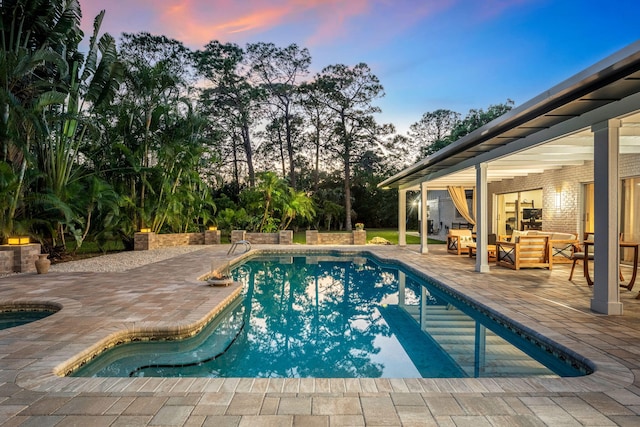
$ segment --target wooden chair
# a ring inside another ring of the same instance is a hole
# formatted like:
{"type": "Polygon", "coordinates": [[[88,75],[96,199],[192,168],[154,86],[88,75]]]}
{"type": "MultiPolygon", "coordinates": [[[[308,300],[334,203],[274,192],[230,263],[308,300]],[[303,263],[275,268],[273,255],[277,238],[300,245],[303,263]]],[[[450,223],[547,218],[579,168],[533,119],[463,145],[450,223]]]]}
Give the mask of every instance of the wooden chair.
{"type": "MultiPolygon", "coordinates": [[[[569,278],[568,280],[571,281],[573,276],[574,270],[577,262],[580,261],[584,262],[585,257],[585,253],[579,244],[577,248],[574,252],[571,257],[572,261],[572,265],[569,278]]],[[[583,241],[592,241],[594,234],[593,232],[585,232],[583,241]]],[[[593,260],[595,255],[591,252],[588,259],[593,260]]]]}
{"type": "Polygon", "coordinates": [[[468,229],[451,229],[447,236],[447,252],[458,255],[465,254],[469,254],[469,244],[473,242],[472,231],[468,229]]]}
{"type": "MultiPolygon", "coordinates": [[[[581,260],[584,264],[585,257],[585,253],[578,244],[575,252],[571,255],[572,265],[570,275],[568,280],[571,281],[573,276],[575,267],[577,262],[581,260]]],[[[594,232],[585,232],[584,237],[584,241],[594,241],[594,232]]],[[[593,262],[594,258],[594,253],[592,250],[588,255],[588,260],[593,262]]],[[[620,281],[625,281],[621,271],[619,271],[619,275],[620,281]]],[[[620,233],[619,238],[620,241],[623,241],[623,235],[624,234],[620,233]]]]}
{"type": "Polygon", "coordinates": [[[545,268],[552,269],[552,261],[550,255],[551,250],[548,236],[518,236],[518,238],[511,242],[501,241],[496,242],[497,265],[517,270],[521,268],[545,268]]]}

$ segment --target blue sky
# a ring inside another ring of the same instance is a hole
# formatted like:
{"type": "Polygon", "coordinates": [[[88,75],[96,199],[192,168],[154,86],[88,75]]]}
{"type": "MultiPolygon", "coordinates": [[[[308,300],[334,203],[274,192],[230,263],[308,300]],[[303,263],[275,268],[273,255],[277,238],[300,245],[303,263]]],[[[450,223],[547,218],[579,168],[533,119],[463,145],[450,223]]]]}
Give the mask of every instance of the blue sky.
{"type": "Polygon", "coordinates": [[[117,37],[122,32],[148,31],[180,40],[193,49],[201,48],[209,41],[233,42],[243,46],[249,42],[271,42],[283,47],[293,43],[309,49],[313,59],[312,71],[316,72],[328,65],[367,63],[385,88],[385,97],[376,103],[384,110],[377,120],[382,123],[393,123],[402,134],[426,112],[442,108],[456,111],[464,115],[472,108],[484,108],[510,99],[519,105],[640,38],[640,1],[549,0],[179,0],[80,0],[84,17],[83,26],[88,34],[94,16],[102,9],[107,9],[102,29],[117,37]]]}

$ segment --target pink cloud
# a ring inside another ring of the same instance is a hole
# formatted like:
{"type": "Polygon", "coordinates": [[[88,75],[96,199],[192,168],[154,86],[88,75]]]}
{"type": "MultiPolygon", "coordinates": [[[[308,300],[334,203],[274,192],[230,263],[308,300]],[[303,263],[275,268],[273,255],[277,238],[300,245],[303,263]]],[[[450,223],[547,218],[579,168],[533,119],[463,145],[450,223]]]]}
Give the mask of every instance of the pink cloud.
{"type": "MultiPolygon", "coordinates": [[[[451,7],[469,2],[466,0],[254,0],[248,1],[226,0],[113,0],[107,3],[102,0],[81,0],[84,18],[83,28],[86,34],[90,32],[94,16],[104,7],[107,11],[102,30],[117,36],[122,32],[134,32],[145,31],[177,39],[192,47],[200,47],[212,40],[241,43],[277,28],[287,31],[293,42],[300,43],[306,46],[330,43],[339,39],[348,40],[352,37],[376,40],[392,37],[417,24],[426,17],[435,15],[451,7]]],[[[506,8],[529,0],[490,0],[481,7],[471,1],[469,9],[482,9],[481,14],[499,14],[506,8]]]]}

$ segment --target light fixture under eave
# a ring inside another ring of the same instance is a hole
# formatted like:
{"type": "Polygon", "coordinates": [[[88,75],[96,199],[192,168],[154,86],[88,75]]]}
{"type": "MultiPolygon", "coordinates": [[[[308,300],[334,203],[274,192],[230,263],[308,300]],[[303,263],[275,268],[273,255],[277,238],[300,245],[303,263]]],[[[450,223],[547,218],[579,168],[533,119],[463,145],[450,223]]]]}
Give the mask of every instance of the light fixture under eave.
{"type": "Polygon", "coordinates": [[[556,191],[555,196],[555,208],[557,209],[561,209],[562,207],[562,192],[560,191],[556,191]]]}

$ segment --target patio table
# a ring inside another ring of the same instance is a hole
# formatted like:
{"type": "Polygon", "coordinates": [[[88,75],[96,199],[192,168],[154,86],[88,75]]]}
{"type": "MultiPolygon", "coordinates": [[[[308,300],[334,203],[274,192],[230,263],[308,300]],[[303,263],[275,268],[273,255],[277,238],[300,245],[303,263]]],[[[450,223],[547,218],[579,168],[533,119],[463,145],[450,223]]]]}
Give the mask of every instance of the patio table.
{"type": "MultiPolygon", "coordinates": [[[[495,261],[497,260],[496,249],[496,245],[487,244],[488,257],[488,261],[490,262],[495,261]]],[[[469,250],[468,254],[470,258],[472,258],[477,255],[476,254],[477,248],[477,244],[478,243],[474,242],[473,243],[469,243],[467,246],[469,250]]]]}

